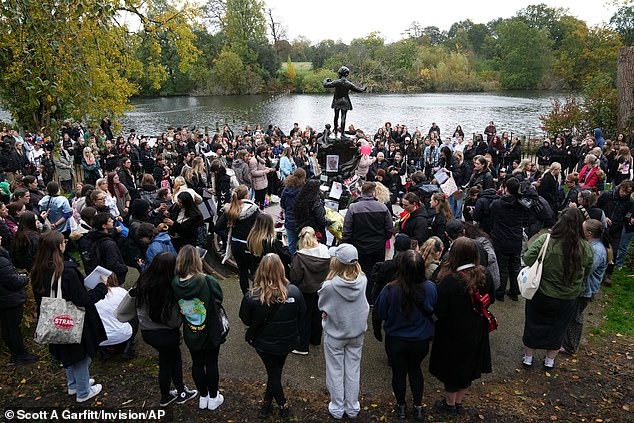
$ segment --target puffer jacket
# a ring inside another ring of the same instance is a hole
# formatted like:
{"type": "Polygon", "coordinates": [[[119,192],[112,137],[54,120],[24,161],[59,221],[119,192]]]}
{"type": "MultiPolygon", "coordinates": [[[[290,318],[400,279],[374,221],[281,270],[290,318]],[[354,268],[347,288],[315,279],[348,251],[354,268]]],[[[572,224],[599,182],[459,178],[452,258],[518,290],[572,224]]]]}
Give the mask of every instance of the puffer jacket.
{"type": "MultiPolygon", "coordinates": [[[[256,217],[259,213],[259,208],[256,204],[249,200],[243,200],[242,208],[239,216],[232,229],[232,238],[246,242],[248,236],[255,222],[256,217]]],[[[223,211],[219,217],[215,225],[215,231],[218,233],[224,234],[228,233],[226,212],[230,209],[230,204],[226,204],[223,211]]]]}
{"type": "Polygon", "coordinates": [[[271,306],[263,305],[260,301],[257,291],[253,293],[249,292],[244,296],[241,305],[239,315],[244,324],[248,326],[261,326],[254,339],[253,346],[258,351],[278,355],[285,355],[297,347],[299,340],[299,323],[306,310],[304,299],[299,289],[294,285],[288,285],[288,297],[285,303],[280,304],[268,317],[268,322],[262,325],[268,314],[271,306]]]}
{"type": "Polygon", "coordinates": [[[28,282],[28,277],[17,273],[16,269],[12,263],[9,253],[5,248],[0,247],[0,308],[9,308],[16,307],[25,303],[26,299],[25,287],[28,282]]]}

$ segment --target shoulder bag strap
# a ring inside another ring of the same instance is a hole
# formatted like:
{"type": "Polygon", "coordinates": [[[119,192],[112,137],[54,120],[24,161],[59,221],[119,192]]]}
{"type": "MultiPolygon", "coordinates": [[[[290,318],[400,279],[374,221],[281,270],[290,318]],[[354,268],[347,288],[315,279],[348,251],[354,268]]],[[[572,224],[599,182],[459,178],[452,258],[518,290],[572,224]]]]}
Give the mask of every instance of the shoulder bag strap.
{"type": "Polygon", "coordinates": [[[537,261],[542,262],[545,255],[546,250],[550,239],[550,233],[548,233],[545,241],[541,248],[541,249],[537,258],[537,261]]]}

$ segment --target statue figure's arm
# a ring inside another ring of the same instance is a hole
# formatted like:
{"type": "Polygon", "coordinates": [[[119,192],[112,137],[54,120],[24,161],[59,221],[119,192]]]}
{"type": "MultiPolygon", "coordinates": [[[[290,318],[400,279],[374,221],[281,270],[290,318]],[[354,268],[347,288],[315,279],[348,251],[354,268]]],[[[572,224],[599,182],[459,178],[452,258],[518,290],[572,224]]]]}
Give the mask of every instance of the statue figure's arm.
{"type": "Polygon", "coordinates": [[[355,84],[349,81],[348,80],[350,90],[360,93],[360,92],[364,92],[367,90],[367,86],[362,87],[355,84]]]}
{"type": "Polygon", "coordinates": [[[336,86],[336,79],[334,82],[332,79],[328,78],[323,81],[323,87],[328,88],[335,88],[336,86]]]}

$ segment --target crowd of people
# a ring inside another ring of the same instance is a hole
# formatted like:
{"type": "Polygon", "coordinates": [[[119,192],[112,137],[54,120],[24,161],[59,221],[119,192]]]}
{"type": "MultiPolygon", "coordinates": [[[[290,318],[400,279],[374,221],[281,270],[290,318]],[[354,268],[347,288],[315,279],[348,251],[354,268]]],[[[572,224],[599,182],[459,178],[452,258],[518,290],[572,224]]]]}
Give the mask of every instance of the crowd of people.
{"type": "Polygon", "coordinates": [[[450,136],[444,138],[435,122],[426,134],[387,122],[372,135],[350,126],[345,132],[359,149],[355,170],[359,186],[342,213],[325,207],[320,149],[330,142],[328,126],[322,133],[295,124],[287,135],[275,125],[247,127],[235,132],[227,125],[213,135],[186,128],[170,128],[154,138],[136,134],[114,137],[107,118],[95,129],[66,123],[57,142],[41,134],[21,135],[4,127],[0,155],[0,311],[3,339],[16,365],[40,360],[27,350],[20,329],[30,285],[38,307],[43,296],[60,289],[64,298],[87,311],[81,344],[50,345],[51,356],[62,363],[66,371],[68,393],[81,403],[98,395],[103,388],[90,377],[91,359],[118,354],[134,358],[136,333],[158,352],[160,406],[186,402],[198,396],[200,409],[215,410],[225,402],[219,387],[219,352],[223,341],[212,323],[222,308],[223,292],[195,247],[209,248],[212,237],[217,238],[225,260],[234,259],[243,299],[238,316],[248,328],[245,339],[257,352],[268,374],[260,414],[264,418],[272,414],[274,400],[283,419],[291,414],[281,381],[287,354],[308,355],[312,346],[323,345],[330,416],[355,418],[360,411],[359,392],[361,357],[370,314],[374,336],[386,346],[398,418],[407,419],[406,380],[410,382],[414,419],[424,421],[422,360],[430,354],[429,372],[443,383],[445,394],[435,407],[451,415],[462,413],[462,401],[472,381],[492,370],[487,316],[479,312],[478,302],[519,301],[517,276],[522,262],[532,265],[544,243],[548,243],[540,292],[526,302],[523,365],[531,368],[536,350],[545,349],[544,367],[553,368],[558,353],[576,353],[581,339],[584,309],[603,284],[609,286],[614,269],[628,265],[628,249],[634,234],[633,136],[604,140],[601,130],[578,136],[565,129],[528,156],[517,136],[500,133],[490,121],[483,133],[467,137],[459,124],[450,136]],[[195,390],[183,385],[181,335],[191,355],[195,390]],[[126,295],[134,295],[137,317],[121,322],[115,314],[126,295]],[[100,265],[113,274],[90,290],[82,280],[100,265]],[[131,266],[141,274],[130,293],[121,288],[131,266]],[[281,216],[267,214],[266,208],[279,200],[281,216]],[[442,175],[456,185],[449,193],[443,187],[442,175]],[[342,228],[333,229],[338,215],[342,228]]]}

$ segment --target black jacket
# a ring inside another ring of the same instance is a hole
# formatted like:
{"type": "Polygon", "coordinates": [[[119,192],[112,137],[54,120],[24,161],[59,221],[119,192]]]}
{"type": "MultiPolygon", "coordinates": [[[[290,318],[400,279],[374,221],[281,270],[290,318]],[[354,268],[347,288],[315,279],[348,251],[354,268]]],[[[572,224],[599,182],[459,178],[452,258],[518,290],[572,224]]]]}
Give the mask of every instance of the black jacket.
{"type": "Polygon", "coordinates": [[[488,234],[491,234],[492,224],[492,220],[490,210],[491,203],[495,200],[500,198],[494,188],[490,188],[483,191],[476,201],[473,216],[474,221],[478,222],[480,228],[488,234]]]}
{"type": "Polygon", "coordinates": [[[6,249],[0,247],[0,308],[9,308],[16,307],[25,303],[26,299],[25,287],[28,282],[28,277],[25,275],[18,274],[11,261],[9,253],[6,249]]]}
{"type": "MultiPolygon", "coordinates": [[[[106,296],[108,289],[103,283],[99,283],[94,289],[88,291],[85,287],[83,281],[83,276],[79,271],[75,263],[71,261],[65,261],[62,276],[62,295],[64,299],[70,301],[76,306],[85,308],[85,318],[81,344],[51,344],[49,348],[52,356],[62,362],[63,366],[67,367],[84,359],[87,355],[93,358],[97,353],[99,344],[108,338],[100,317],[96,309],[95,304],[106,296]]],[[[44,277],[43,292],[35,292],[35,298],[38,305],[38,311],[42,300],[42,294],[49,296],[51,287],[51,279],[53,275],[53,269],[49,268],[44,277]]]]}
{"type": "Polygon", "coordinates": [[[90,259],[84,261],[86,274],[90,274],[95,269],[97,265],[101,266],[111,271],[117,275],[120,284],[124,284],[128,268],[124,260],[117,242],[113,239],[112,235],[94,229],[82,237],[88,244],[87,248],[90,253],[90,259]]]}
{"type": "Polygon", "coordinates": [[[243,298],[239,313],[240,318],[246,326],[261,326],[255,338],[253,345],[256,350],[271,354],[282,355],[287,354],[298,346],[299,330],[299,322],[305,313],[306,308],[303,296],[299,289],[294,285],[288,285],[288,298],[286,302],[278,306],[276,311],[268,316],[268,323],[261,324],[266,318],[271,306],[262,305],[256,292],[254,296],[250,291],[243,298]]]}
{"type": "Polygon", "coordinates": [[[378,201],[373,197],[367,197],[363,196],[350,205],[344,219],[342,242],[352,244],[361,252],[367,254],[373,253],[385,249],[385,241],[391,237],[393,226],[391,215],[386,205],[378,201]]]}
{"type": "Polygon", "coordinates": [[[527,223],[528,218],[526,209],[518,201],[515,195],[506,195],[499,199],[493,201],[490,208],[492,222],[491,239],[495,250],[510,255],[521,255],[523,236],[523,228],[527,223]]]}
{"type": "Polygon", "coordinates": [[[400,229],[401,233],[408,235],[411,238],[417,240],[419,247],[427,240],[429,236],[427,232],[428,226],[428,221],[425,215],[425,210],[423,207],[419,207],[411,213],[408,219],[402,224],[400,229]]]}
{"type": "Polygon", "coordinates": [[[138,189],[134,180],[134,178],[127,170],[121,169],[118,173],[119,178],[121,183],[125,186],[129,193],[132,201],[138,198],[138,189]]]}

